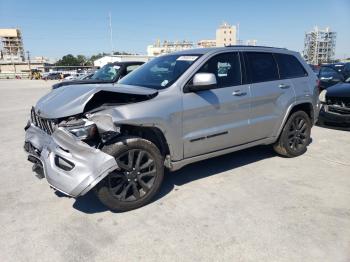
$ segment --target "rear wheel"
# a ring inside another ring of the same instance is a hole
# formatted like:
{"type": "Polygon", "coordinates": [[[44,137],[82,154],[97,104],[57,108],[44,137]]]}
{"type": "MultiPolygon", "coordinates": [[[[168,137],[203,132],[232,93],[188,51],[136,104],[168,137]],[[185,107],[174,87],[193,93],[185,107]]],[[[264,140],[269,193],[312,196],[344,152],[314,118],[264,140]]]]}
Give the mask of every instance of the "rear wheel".
{"type": "Polygon", "coordinates": [[[312,126],[311,121],[308,115],[303,111],[297,111],[292,114],[287,121],[284,127],[278,140],[274,145],[274,150],[278,153],[284,156],[289,157],[295,157],[305,153],[310,142],[311,126],[312,126]]]}
{"type": "Polygon", "coordinates": [[[140,207],[150,202],[154,195],[158,192],[162,182],[164,174],[163,158],[160,153],[158,148],[154,144],[147,140],[135,137],[125,137],[114,144],[105,146],[102,151],[115,157],[115,159],[118,165],[118,169],[113,171],[95,187],[96,194],[102,203],[112,210],[119,211],[126,211],[140,207]]]}

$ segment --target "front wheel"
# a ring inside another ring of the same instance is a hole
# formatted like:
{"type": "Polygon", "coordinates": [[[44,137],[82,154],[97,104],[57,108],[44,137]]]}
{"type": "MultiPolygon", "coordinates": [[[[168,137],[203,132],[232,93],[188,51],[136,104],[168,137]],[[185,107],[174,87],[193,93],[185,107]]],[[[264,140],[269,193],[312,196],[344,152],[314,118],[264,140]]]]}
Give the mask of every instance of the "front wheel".
{"type": "Polygon", "coordinates": [[[95,187],[95,192],[100,201],[111,210],[120,211],[128,211],[148,204],[159,190],[163,179],[164,173],[163,159],[158,148],[151,141],[136,137],[125,137],[113,144],[103,147],[102,151],[114,157],[118,165],[118,169],[113,171],[95,187]]]}
{"type": "Polygon", "coordinates": [[[277,153],[287,157],[295,157],[305,153],[310,142],[311,128],[312,125],[309,116],[303,111],[297,111],[292,114],[287,121],[282,131],[278,140],[274,145],[274,149],[277,153]]]}

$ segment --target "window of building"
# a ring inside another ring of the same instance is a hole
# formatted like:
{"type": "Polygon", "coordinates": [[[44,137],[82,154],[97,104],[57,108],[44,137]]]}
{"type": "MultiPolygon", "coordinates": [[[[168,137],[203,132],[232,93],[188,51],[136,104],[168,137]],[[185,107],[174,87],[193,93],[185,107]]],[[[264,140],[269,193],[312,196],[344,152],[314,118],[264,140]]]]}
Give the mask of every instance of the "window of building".
{"type": "Polygon", "coordinates": [[[239,57],[238,53],[224,53],[215,56],[208,61],[198,72],[207,73],[212,73],[216,76],[217,82],[217,87],[220,88],[239,85],[241,84],[241,71],[239,57]]]}
{"type": "Polygon", "coordinates": [[[224,31],[224,34],[226,34],[226,31],[224,31]]]}
{"type": "Polygon", "coordinates": [[[260,82],[271,81],[279,79],[277,65],[273,57],[272,53],[254,52],[247,52],[246,55],[247,58],[250,71],[251,81],[254,83],[260,82]]]}
{"type": "Polygon", "coordinates": [[[283,78],[287,78],[302,77],[307,76],[307,73],[303,66],[300,63],[297,58],[292,55],[282,54],[274,54],[278,65],[280,76],[283,80],[283,78]]]}
{"type": "Polygon", "coordinates": [[[224,38],[224,41],[226,41],[226,38],[224,38]]]}

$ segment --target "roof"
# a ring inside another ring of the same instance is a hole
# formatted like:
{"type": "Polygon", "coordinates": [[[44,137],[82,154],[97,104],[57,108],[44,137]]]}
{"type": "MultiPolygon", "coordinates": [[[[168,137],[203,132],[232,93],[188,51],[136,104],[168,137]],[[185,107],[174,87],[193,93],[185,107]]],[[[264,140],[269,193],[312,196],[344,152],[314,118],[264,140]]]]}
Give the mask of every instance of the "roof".
{"type": "Polygon", "coordinates": [[[172,53],[170,54],[183,55],[193,55],[197,54],[202,55],[208,53],[219,51],[230,50],[237,50],[235,49],[244,50],[261,50],[270,51],[274,50],[279,51],[290,51],[289,49],[283,48],[264,46],[257,46],[237,45],[231,45],[233,46],[217,47],[207,48],[203,48],[189,49],[172,53]]]}
{"type": "Polygon", "coordinates": [[[120,65],[135,65],[133,64],[140,65],[146,63],[142,61],[117,61],[115,62],[111,62],[107,64],[120,65]]]}

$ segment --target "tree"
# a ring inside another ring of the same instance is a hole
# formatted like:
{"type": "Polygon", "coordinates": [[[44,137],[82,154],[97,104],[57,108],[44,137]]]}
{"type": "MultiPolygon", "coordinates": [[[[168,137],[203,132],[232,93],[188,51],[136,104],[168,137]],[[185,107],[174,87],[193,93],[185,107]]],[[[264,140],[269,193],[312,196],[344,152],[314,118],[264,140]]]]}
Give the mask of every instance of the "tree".
{"type": "Polygon", "coordinates": [[[86,65],[87,61],[87,58],[83,55],[77,55],[76,59],[77,59],[78,64],[82,66],[86,65]]]}
{"type": "Polygon", "coordinates": [[[63,56],[61,59],[56,62],[56,65],[59,66],[77,66],[79,65],[78,62],[77,58],[72,55],[73,54],[70,54],[63,56]]]}

